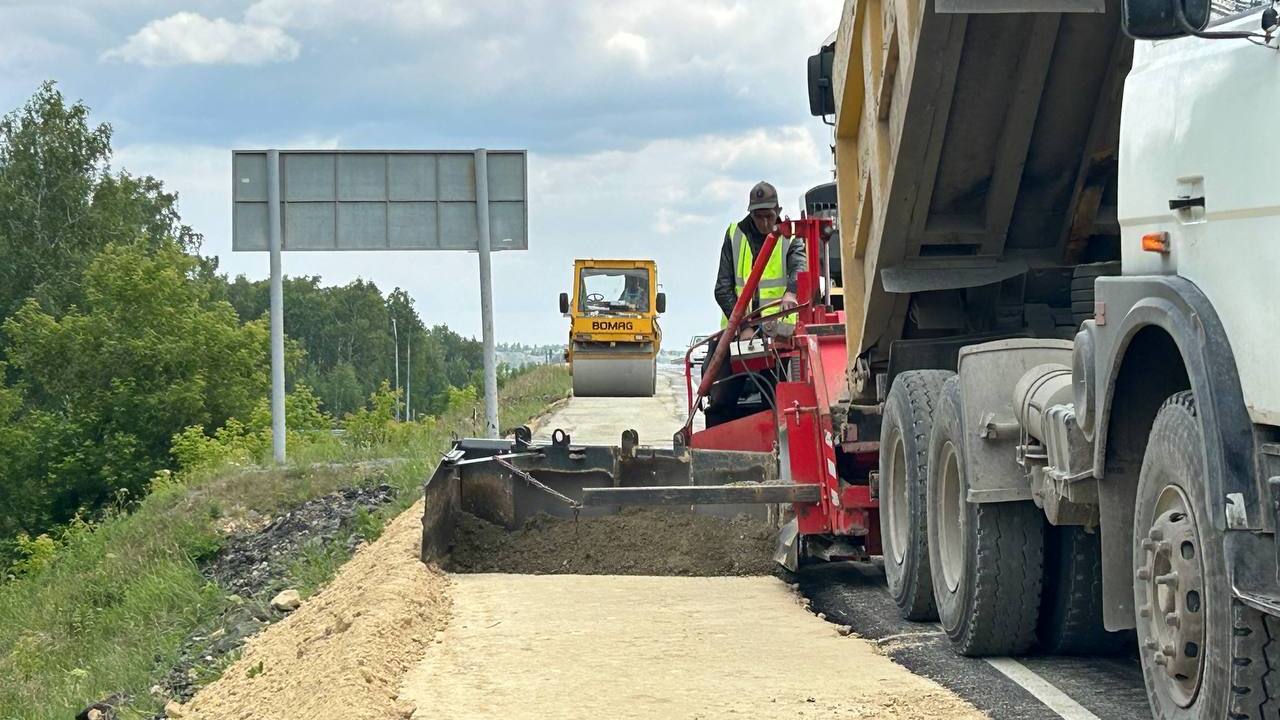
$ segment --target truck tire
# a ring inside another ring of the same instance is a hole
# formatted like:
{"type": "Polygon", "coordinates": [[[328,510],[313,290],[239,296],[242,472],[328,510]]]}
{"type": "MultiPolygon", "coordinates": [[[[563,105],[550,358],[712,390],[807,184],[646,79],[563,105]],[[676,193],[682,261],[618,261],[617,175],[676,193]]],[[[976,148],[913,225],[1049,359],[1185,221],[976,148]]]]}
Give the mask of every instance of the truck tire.
{"type": "Polygon", "coordinates": [[[933,424],[935,409],[943,383],[955,374],[945,370],[916,370],[901,373],[895,379],[886,400],[881,433],[881,451],[879,457],[879,492],[883,555],[888,588],[903,618],[914,621],[931,621],[937,618],[929,566],[929,553],[926,541],[926,469],[929,438],[933,424]]]}
{"type": "Polygon", "coordinates": [[[1226,568],[1223,531],[1214,527],[1206,499],[1205,443],[1193,393],[1186,391],[1171,395],[1161,407],[1152,426],[1139,478],[1135,503],[1133,550],[1135,574],[1133,585],[1139,654],[1148,696],[1156,720],[1258,720],[1280,716],[1280,649],[1274,639],[1280,637],[1280,622],[1232,599],[1226,568]]]}
{"type": "Polygon", "coordinates": [[[1071,304],[1073,320],[1076,327],[1086,320],[1094,317],[1094,303],[1095,295],[1094,286],[1095,280],[1099,277],[1120,275],[1121,269],[1121,263],[1112,261],[1079,265],[1074,268],[1070,287],[1071,291],[1071,304]]]}
{"type": "Polygon", "coordinates": [[[1132,632],[1107,632],[1103,623],[1101,556],[1100,536],[1097,531],[1088,532],[1081,526],[1046,526],[1045,531],[1045,551],[1043,589],[1037,632],[1039,649],[1045,653],[1063,655],[1110,655],[1119,653],[1132,644],[1132,632]]]}
{"type": "Polygon", "coordinates": [[[959,383],[953,379],[944,385],[929,445],[928,472],[928,532],[933,584],[941,624],[956,651],[967,656],[1022,654],[1034,644],[1041,596],[1045,522],[1041,511],[1029,501],[975,504],[967,501],[969,485],[964,455],[959,383]]]}

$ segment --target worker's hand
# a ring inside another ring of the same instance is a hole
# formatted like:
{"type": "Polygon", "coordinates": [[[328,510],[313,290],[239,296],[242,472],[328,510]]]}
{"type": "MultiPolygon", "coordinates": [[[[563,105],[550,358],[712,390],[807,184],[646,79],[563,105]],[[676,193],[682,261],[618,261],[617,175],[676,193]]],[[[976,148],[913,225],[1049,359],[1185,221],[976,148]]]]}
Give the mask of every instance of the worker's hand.
{"type": "Polygon", "coordinates": [[[796,307],[798,304],[797,296],[792,292],[787,291],[783,296],[780,307],[783,311],[796,307]]]}
{"type": "Polygon", "coordinates": [[[756,327],[751,326],[747,326],[740,329],[738,335],[738,340],[749,340],[755,337],[757,333],[756,327]]]}

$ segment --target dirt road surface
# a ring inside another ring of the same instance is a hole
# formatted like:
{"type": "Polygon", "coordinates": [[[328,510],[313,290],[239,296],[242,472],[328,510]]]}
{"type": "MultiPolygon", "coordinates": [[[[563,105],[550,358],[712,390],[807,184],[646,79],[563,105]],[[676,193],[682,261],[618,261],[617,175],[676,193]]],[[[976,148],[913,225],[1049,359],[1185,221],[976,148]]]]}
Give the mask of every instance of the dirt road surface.
{"type": "Polygon", "coordinates": [[[618,445],[623,431],[633,429],[637,430],[641,444],[659,447],[670,447],[673,434],[683,425],[686,418],[687,393],[682,367],[660,363],[658,367],[657,388],[654,398],[575,397],[552,414],[539,420],[535,429],[535,440],[548,442],[554,429],[561,429],[568,433],[575,444],[618,445]]]}
{"type": "MultiPolygon", "coordinates": [[[[261,633],[224,675],[171,717],[206,720],[334,718],[435,718],[520,720],[538,718],[698,718],[705,720],[758,717],[927,719],[984,717],[972,704],[932,680],[911,673],[865,639],[840,634],[839,626],[821,619],[789,585],[774,577],[660,577],[641,575],[592,575],[444,574],[417,561],[421,504],[393,521],[379,540],[357,553],[334,581],[289,617],[261,633]]],[[[658,398],[574,398],[536,427],[541,437],[560,426],[582,443],[616,443],[623,429],[636,428],[645,444],[663,444],[682,423],[683,379],[668,365],[660,376],[658,398]]],[[[665,552],[654,542],[641,551],[665,552]]]]}
{"type": "Polygon", "coordinates": [[[827,718],[981,718],[981,714],[947,690],[896,665],[863,640],[838,635],[835,627],[808,612],[788,586],[774,577],[720,578],[585,576],[458,575],[452,579],[453,620],[419,666],[408,674],[400,699],[418,708],[415,718],[531,720],[537,718],[739,718],[762,717],[827,718]]]}

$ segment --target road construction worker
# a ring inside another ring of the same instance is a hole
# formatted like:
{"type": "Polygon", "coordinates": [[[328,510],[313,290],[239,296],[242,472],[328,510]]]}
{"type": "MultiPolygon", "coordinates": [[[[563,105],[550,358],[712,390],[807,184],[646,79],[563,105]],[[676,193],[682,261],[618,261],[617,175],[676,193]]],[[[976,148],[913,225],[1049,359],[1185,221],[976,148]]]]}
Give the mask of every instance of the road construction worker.
{"type": "MultiPolygon", "coordinates": [[[[776,229],[781,210],[775,187],[767,182],[759,182],[749,192],[748,214],[741,220],[729,226],[724,235],[714,292],[716,300],[723,312],[721,327],[725,326],[752,268],[755,258],[767,235],[776,229]]],[[[778,299],[783,299],[782,308],[793,307],[796,303],[796,275],[807,268],[806,250],[803,242],[793,242],[788,238],[780,238],[760,279],[758,289],[748,310],[753,310],[778,299]]],[[[746,328],[743,333],[748,336],[754,333],[754,328],[746,328]]],[[[766,310],[766,317],[778,310],[766,310]]]]}
{"type": "MultiPolygon", "coordinates": [[[[775,186],[761,181],[751,188],[748,200],[748,214],[741,220],[728,226],[723,238],[717,277],[714,289],[715,298],[722,311],[721,328],[725,327],[767,235],[776,230],[781,211],[775,186]]],[[[796,306],[797,274],[808,268],[804,243],[786,238],[779,238],[761,276],[748,312],[780,299],[781,305],[764,311],[763,318],[796,306]]],[[[771,393],[776,378],[757,378],[751,384],[747,376],[731,376],[727,361],[719,371],[719,379],[712,388],[706,413],[708,427],[729,421],[741,414],[736,407],[743,392],[771,393]]],[[[741,328],[738,335],[742,339],[752,338],[759,329],[754,325],[741,328]]],[[[708,362],[714,353],[715,345],[711,344],[706,357],[708,362]]]]}
{"type": "Polygon", "coordinates": [[[618,300],[627,306],[629,310],[637,312],[644,312],[649,309],[648,288],[648,279],[647,275],[632,274],[628,273],[625,278],[624,289],[618,300]]]}

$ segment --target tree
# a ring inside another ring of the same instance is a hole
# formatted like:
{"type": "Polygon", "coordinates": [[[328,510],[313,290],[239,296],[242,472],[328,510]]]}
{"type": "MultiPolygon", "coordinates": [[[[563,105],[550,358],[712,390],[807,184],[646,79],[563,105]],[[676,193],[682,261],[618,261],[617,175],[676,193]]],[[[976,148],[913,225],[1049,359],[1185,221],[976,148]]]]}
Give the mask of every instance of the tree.
{"type": "MultiPolygon", "coordinates": [[[[323,287],[318,276],[284,278],[285,334],[306,350],[307,357],[298,377],[314,389],[326,411],[338,417],[365,407],[365,399],[375,393],[382,382],[394,378],[397,351],[403,392],[408,387],[413,397],[404,397],[416,413],[439,414],[447,408],[449,387],[460,388],[478,382],[483,357],[479,342],[463,338],[442,324],[427,329],[407,292],[397,287],[384,298],[375,284],[361,279],[343,286],[323,287]],[[395,319],[398,347],[391,327],[395,319]]],[[[250,281],[242,276],[227,285],[226,295],[242,320],[262,318],[269,311],[268,281],[250,281]]]]}
{"type": "Polygon", "coordinates": [[[125,173],[112,174],[109,167],[111,130],[109,124],[89,125],[89,109],[80,102],[68,105],[54,84],[47,81],[24,106],[0,119],[0,319],[11,315],[28,298],[34,298],[41,307],[56,314],[83,300],[79,276],[96,255],[109,241],[140,242],[154,249],[171,242],[192,253],[199,247],[200,237],[179,221],[175,194],[165,193],[160,182],[151,177],[135,178],[125,173]]]}
{"type": "MultiPolygon", "coordinates": [[[[28,459],[20,475],[41,479],[46,493],[46,516],[56,522],[68,519],[80,507],[95,507],[122,492],[136,498],[155,471],[168,466],[171,437],[187,426],[220,427],[231,417],[246,417],[268,389],[268,329],[261,320],[241,324],[229,303],[216,299],[206,283],[195,281],[201,263],[174,244],[152,251],[142,243],[108,245],[83,274],[83,304],[56,318],[31,299],[2,326],[9,344],[11,372],[25,401],[25,412],[10,415],[11,434],[46,435],[42,457],[28,459]]],[[[0,497],[10,490],[0,486],[0,497]]]]}

